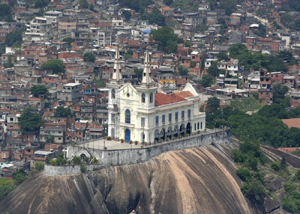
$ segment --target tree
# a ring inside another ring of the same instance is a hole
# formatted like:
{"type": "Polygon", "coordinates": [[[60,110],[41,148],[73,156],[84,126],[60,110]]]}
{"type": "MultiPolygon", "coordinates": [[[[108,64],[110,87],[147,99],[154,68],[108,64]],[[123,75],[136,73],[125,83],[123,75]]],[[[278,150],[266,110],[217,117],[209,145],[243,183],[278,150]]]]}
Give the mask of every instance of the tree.
{"type": "Polygon", "coordinates": [[[84,62],[94,62],[96,58],[95,57],[93,53],[89,52],[88,52],[84,54],[84,62]]]}
{"type": "Polygon", "coordinates": [[[142,78],[143,73],[143,69],[134,68],[134,72],[137,76],[140,81],[142,78]]]}
{"type": "Polygon", "coordinates": [[[89,9],[87,8],[89,8],[89,4],[88,4],[87,0],[79,0],[79,4],[81,8],[89,9]]]}
{"type": "Polygon", "coordinates": [[[150,13],[144,12],[142,16],[143,21],[144,20],[148,20],[150,24],[156,24],[160,26],[165,26],[165,18],[157,8],[155,8],[152,13],[150,13]]]}
{"type": "Polygon", "coordinates": [[[46,95],[48,92],[48,90],[46,86],[44,85],[34,85],[30,88],[31,94],[35,97],[39,97],[41,95],[46,95]]]}
{"type": "Polygon", "coordinates": [[[39,131],[40,128],[42,124],[42,117],[40,114],[35,112],[29,107],[30,108],[26,108],[22,113],[20,118],[19,119],[19,123],[22,132],[31,132],[31,131],[35,132],[39,131]]]}
{"type": "Polygon", "coordinates": [[[123,10],[122,13],[122,17],[126,20],[124,21],[129,21],[131,17],[131,11],[127,10],[123,10]]]}
{"type": "Polygon", "coordinates": [[[58,106],[54,114],[56,117],[73,117],[74,115],[69,107],[65,108],[64,106],[58,106]]]}
{"type": "Polygon", "coordinates": [[[48,134],[46,142],[47,144],[54,143],[54,137],[55,136],[49,135],[48,134]]]}
{"type": "Polygon", "coordinates": [[[202,78],[201,82],[200,80],[201,85],[203,85],[205,87],[210,87],[212,85],[213,81],[213,77],[210,75],[204,75],[202,78]]]}
{"type": "Polygon", "coordinates": [[[17,184],[21,184],[23,182],[27,179],[25,171],[22,167],[21,169],[17,169],[15,173],[13,173],[13,178],[17,184]]]}
{"type": "Polygon", "coordinates": [[[0,21],[4,21],[9,22],[13,21],[13,14],[11,6],[6,4],[0,4],[0,21]]]}
{"type": "Polygon", "coordinates": [[[128,49],[124,56],[124,59],[127,60],[131,58],[132,58],[133,54],[133,51],[129,49],[129,51],[128,49]]]}
{"type": "Polygon", "coordinates": [[[248,182],[246,182],[243,186],[242,184],[241,190],[244,195],[249,199],[254,202],[261,204],[263,203],[264,199],[265,195],[266,197],[266,192],[262,183],[258,180],[253,179],[248,182]]]}
{"type": "Polygon", "coordinates": [[[217,55],[218,61],[224,60],[225,61],[229,61],[230,59],[226,52],[222,51],[220,51],[217,55]]]}
{"type": "Polygon", "coordinates": [[[209,99],[208,97],[207,104],[207,110],[210,112],[214,112],[219,108],[220,100],[216,97],[210,97],[209,99]]]}
{"type": "Polygon", "coordinates": [[[52,59],[47,62],[43,63],[41,67],[42,70],[52,71],[53,74],[60,74],[65,72],[65,66],[63,62],[61,60],[57,59],[52,59]]]}
{"type": "Polygon", "coordinates": [[[273,95],[272,99],[273,103],[282,104],[287,102],[284,102],[285,96],[285,95],[288,91],[288,87],[286,86],[281,85],[283,84],[275,84],[272,91],[273,91],[273,95]]]}
{"type": "Polygon", "coordinates": [[[11,54],[10,56],[9,54],[7,63],[4,64],[5,69],[6,68],[10,68],[14,66],[13,62],[12,64],[11,54]]]}
{"type": "Polygon", "coordinates": [[[150,34],[151,37],[159,43],[159,47],[160,49],[165,51],[168,53],[173,53],[177,51],[177,46],[179,42],[184,42],[180,40],[176,34],[175,35],[173,29],[167,26],[164,27],[157,30],[152,30],[150,34]]]}
{"type": "Polygon", "coordinates": [[[35,8],[42,8],[46,7],[49,3],[49,0],[35,0],[34,5],[35,8]]]}
{"type": "Polygon", "coordinates": [[[259,26],[256,32],[255,30],[254,32],[257,36],[265,38],[266,36],[266,28],[263,24],[259,23],[259,26]]]}
{"type": "Polygon", "coordinates": [[[24,32],[24,28],[20,28],[20,29],[13,31],[7,34],[5,38],[5,45],[10,47],[14,45],[19,45],[17,46],[21,45],[22,41],[22,33],[24,32]]]}
{"type": "Polygon", "coordinates": [[[73,38],[69,37],[64,39],[63,40],[63,41],[68,43],[68,49],[71,49],[72,47],[71,43],[75,41],[73,38]]]}
{"type": "Polygon", "coordinates": [[[35,168],[37,171],[41,171],[44,170],[44,164],[43,163],[39,161],[35,161],[35,168]]]}
{"type": "Polygon", "coordinates": [[[236,172],[238,176],[239,176],[241,180],[246,181],[250,179],[251,178],[251,174],[250,170],[244,167],[239,167],[236,172]]]}
{"type": "Polygon", "coordinates": [[[173,0],[163,0],[164,4],[168,6],[170,6],[173,2],[173,0]]]}
{"type": "Polygon", "coordinates": [[[188,69],[183,67],[184,66],[179,66],[178,69],[180,75],[182,76],[186,76],[188,73],[189,72],[188,69]]]}
{"type": "Polygon", "coordinates": [[[243,44],[234,44],[230,46],[228,50],[230,54],[230,57],[235,59],[239,57],[238,56],[245,53],[245,52],[249,52],[248,51],[247,47],[243,44]]]}
{"type": "Polygon", "coordinates": [[[151,0],[119,0],[119,1],[121,8],[123,7],[127,7],[141,13],[145,12],[144,11],[144,10],[148,5],[153,4],[153,1],[151,0]]]}
{"type": "Polygon", "coordinates": [[[0,201],[1,201],[17,186],[14,183],[13,179],[0,178],[0,201]]]}
{"type": "Polygon", "coordinates": [[[73,159],[73,163],[77,165],[81,164],[81,158],[77,156],[76,155],[73,159]]]}
{"type": "Polygon", "coordinates": [[[207,72],[212,76],[217,77],[219,75],[219,71],[218,66],[216,61],[215,61],[213,62],[212,62],[210,67],[208,68],[207,72]]]}

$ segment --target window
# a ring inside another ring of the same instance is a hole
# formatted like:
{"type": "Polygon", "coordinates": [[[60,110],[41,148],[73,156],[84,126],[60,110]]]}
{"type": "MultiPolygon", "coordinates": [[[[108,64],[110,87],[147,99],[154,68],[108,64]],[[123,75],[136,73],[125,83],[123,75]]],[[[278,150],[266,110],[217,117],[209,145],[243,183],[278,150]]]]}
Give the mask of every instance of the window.
{"type": "Polygon", "coordinates": [[[172,113],[169,113],[169,121],[171,124],[172,120],[172,113]]]}
{"type": "Polygon", "coordinates": [[[156,121],[156,125],[160,124],[159,123],[159,116],[156,116],[155,121],[156,121]]]}
{"type": "Polygon", "coordinates": [[[201,123],[201,130],[202,128],[202,121],[201,123]]]}
{"type": "Polygon", "coordinates": [[[184,110],[183,112],[182,110],[181,115],[183,120],[184,120],[185,114],[184,110]]]}
{"type": "Polygon", "coordinates": [[[10,118],[10,121],[13,121],[13,118],[10,118]]]}
{"type": "Polygon", "coordinates": [[[130,116],[131,118],[130,114],[131,114],[129,109],[128,108],[125,112],[125,123],[130,123],[130,116]]]}
{"type": "Polygon", "coordinates": [[[165,115],[162,115],[162,122],[164,125],[165,121],[165,115]]]}
{"type": "Polygon", "coordinates": [[[192,117],[191,116],[191,111],[192,110],[188,109],[188,118],[192,117]]]}
{"type": "Polygon", "coordinates": [[[178,112],[175,112],[175,120],[178,121],[178,112]]]}
{"type": "Polygon", "coordinates": [[[194,125],[194,130],[196,130],[196,122],[194,125]]]}
{"type": "Polygon", "coordinates": [[[111,119],[114,123],[115,119],[115,114],[111,114],[111,119]]]}
{"type": "Polygon", "coordinates": [[[141,126],[144,127],[145,125],[145,118],[143,116],[141,119],[141,126]]]}
{"type": "Polygon", "coordinates": [[[142,103],[145,103],[145,95],[146,94],[142,93],[142,103]]]}
{"type": "Polygon", "coordinates": [[[150,103],[153,103],[153,93],[151,93],[150,96],[150,103]]]}
{"type": "Polygon", "coordinates": [[[198,131],[199,129],[199,121],[198,123],[198,131]]]}
{"type": "Polygon", "coordinates": [[[113,88],[111,94],[112,92],[111,97],[113,100],[115,97],[115,88],[114,90],[113,88]]]}

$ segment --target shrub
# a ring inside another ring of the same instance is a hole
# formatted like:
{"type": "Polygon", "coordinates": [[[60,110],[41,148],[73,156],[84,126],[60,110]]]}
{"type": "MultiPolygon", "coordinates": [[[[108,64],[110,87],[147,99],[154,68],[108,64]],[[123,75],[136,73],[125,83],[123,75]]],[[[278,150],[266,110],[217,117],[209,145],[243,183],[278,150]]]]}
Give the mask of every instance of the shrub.
{"type": "Polygon", "coordinates": [[[297,204],[295,200],[295,199],[289,197],[285,197],[282,204],[283,209],[291,213],[297,213],[298,209],[297,204]]]}
{"type": "Polygon", "coordinates": [[[297,170],[294,177],[297,181],[300,181],[300,170],[297,170]]]}
{"type": "Polygon", "coordinates": [[[81,164],[81,158],[77,156],[76,155],[73,159],[73,163],[77,165],[81,164]]]}
{"type": "Polygon", "coordinates": [[[251,173],[249,169],[243,167],[239,167],[236,172],[238,176],[239,176],[241,180],[245,181],[249,179],[250,177],[251,179],[251,173]]]}
{"type": "Polygon", "coordinates": [[[233,157],[234,161],[234,162],[243,163],[245,161],[246,157],[244,154],[237,149],[234,149],[232,152],[233,157]]]}
{"type": "Polygon", "coordinates": [[[266,192],[263,185],[262,184],[259,180],[255,180],[255,179],[245,183],[241,188],[242,193],[250,200],[251,200],[260,204],[262,204],[265,196],[266,196],[266,192]]]}
{"type": "Polygon", "coordinates": [[[35,164],[35,169],[38,171],[42,171],[44,168],[44,164],[42,162],[38,161],[36,161],[35,164]]]}
{"type": "Polygon", "coordinates": [[[93,165],[94,164],[97,164],[99,162],[97,158],[95,156],[92,160],[93,165]]]}
{"type": "Polygon", "coordinates": [[[124,141],[124,139],[120,139],[120,142],[123,143],[124,141]]]}
{"type": "Polygon", "coordinates": [[[111,140],[112,138],[109,136],[106,137],[107,140],[111,140]]]}
{"type": "Polygon", "coordinates": [[[86,165],[83,163],[82,163],[80,167],[82,173],[85,173],[87,169],[86,165]]]}
{"type": "Polygon", "coordinates": [[[271,168],[275,171],[279,171],[281,167],[280,168],[280,163],[277,161],[276,161],[271,164],[271,168]]]}
{"type": "Polygon", "coordinates": [[[290,182],[286,182],[284,185],[284,189],[288,192],[290,193],[296,189],[296,185],[293,183],[289,181],[290,182]]]}

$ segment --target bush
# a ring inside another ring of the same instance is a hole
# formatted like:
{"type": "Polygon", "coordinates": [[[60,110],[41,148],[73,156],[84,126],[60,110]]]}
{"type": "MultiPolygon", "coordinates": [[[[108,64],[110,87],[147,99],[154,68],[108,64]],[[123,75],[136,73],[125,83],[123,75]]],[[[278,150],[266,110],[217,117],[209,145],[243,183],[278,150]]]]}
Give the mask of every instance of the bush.
{"type": "Polygon", "coordinates": [[[284,185],[284,189],[288,192],[290,193],[296,189],[296,185],[293,183],[289,181],[290,182],[286,182],[284,185]]]}
{"type": "Polygon", "coordinates": [[[35,168],[37,171],[41,171],[44,170],[44,164],[42,162],[38,161],[36,161],[35,164],[35,168]]]}
{"type": "Polygon", "coordinates": [[[244,154],[237,149],[234,149],[232,152],[233,157],[234,161],[235,162],[239,163],[243,163],[245,161],[246,157],[244,154]]]}
{"type": "Polygon", "coordinates": [[[266,192],[264,187],[260,181],[258,180],[252,180],[250,181],[245,183],[241,188],[241,190],[245,197],[246,197],[250,200],[256,202],[260,204],[262,204],[265,196],[266,196],[266,192]]]}
{"type": "Polygon", "coordinates": [[[281,167],[280,168],[280,163],[277,161],[276,161],[271,164],[271,168],[275,171],[279,171],[281,167]]]}
{"type": "Polygon", "coordinates": [[[243,167],[239,167],[236,172],[238,176],[239,176],[241,180],[245,181],[249,179],[250,177],[251,179],[251,173],[249,169],[243,167]]]}
{"type": "Polygon", "coordinates": [[[82,163],[80,168],[82,173],[85,173],[87,169],[86,165],[83,163],[82,163]]]}
{"type": "Polygon", "coordinates": [[[295,199],[289,197],[285,197],[282,204],[283,209],[291,213],[297,213],[298,209],[298,207],[295,199]]]}
{"type": "Polygon", "coordinates": [[[296,179],[294,180],[300,181],[300,170],[297,170],[294,177],[296,179]]]}
{"type": "Polygon", "coordinates": [[[76,155],[73,159],[73,163],[77,165],[81,164],[81,158],[77,156],[76,155]]]}

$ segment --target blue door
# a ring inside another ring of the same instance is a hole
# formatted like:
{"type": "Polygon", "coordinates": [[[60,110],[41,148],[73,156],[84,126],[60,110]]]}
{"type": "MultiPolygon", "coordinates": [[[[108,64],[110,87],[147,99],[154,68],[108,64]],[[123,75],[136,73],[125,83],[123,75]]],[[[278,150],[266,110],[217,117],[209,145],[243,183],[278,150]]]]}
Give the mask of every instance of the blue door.
{"type": "Polygon", "coordinates": [[[131,130],[127,129],[125,131],[125,142],[129,142],[130,140],[130,131],[131,130]]]}

